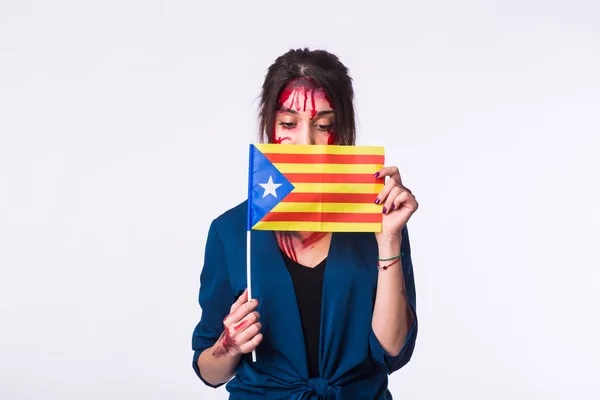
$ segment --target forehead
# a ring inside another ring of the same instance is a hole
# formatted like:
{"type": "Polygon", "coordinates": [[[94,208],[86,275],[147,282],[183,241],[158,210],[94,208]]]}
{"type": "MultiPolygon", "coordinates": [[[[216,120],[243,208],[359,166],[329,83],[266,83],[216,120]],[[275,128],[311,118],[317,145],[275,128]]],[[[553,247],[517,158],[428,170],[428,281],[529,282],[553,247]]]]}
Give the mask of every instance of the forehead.
{"type": "Polygon", "coordinates": [[[281,92],[278,103],[279,107],[294,109],[298,109],[302,108],[307,112],[307,104],[313,113],[317,109],[333,109],[333,106],[325,88],[318,82],[311,78],[304,77],[294,79],[288,82],[281,92]]]}

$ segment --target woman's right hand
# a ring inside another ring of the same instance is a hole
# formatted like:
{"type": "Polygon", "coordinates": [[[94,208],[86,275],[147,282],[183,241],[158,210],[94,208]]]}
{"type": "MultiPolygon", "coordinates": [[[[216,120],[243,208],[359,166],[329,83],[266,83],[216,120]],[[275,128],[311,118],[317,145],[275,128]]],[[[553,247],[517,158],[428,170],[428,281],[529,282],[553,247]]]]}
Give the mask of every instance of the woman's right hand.
{"type": "Polygon", "coordinates": [[[231,307],[230,314],[223,320],[224,330],[220,337],[215,344],[213,353],[213,357],[233,356],[250,353],[259,345],[263,337],[260,332],[261,326],[259,320],[260,314],[255,309],[258,305],[258,300],[254,299],[248,302],[248,292],[247,288],[231,307]]]}

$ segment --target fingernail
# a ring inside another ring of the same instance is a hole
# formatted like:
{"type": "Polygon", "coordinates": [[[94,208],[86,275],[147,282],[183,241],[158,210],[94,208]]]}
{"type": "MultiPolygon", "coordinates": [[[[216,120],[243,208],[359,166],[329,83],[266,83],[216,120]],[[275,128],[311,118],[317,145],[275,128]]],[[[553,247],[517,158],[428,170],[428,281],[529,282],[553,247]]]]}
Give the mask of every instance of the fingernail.
{"type": "Polygon", "coordinates": [[[378,198],[377,197],[374,203],[377,204],[381,203],[380,202],[380,199],[378,198]]]}
{"type": "Polygon", "coordinates": [[[385,206],[382,211],[383,214],[385,214],[387,210],[385,206]]]}
{"type": "Polygon", "coordinates": [[[390,211],[393,211],[395,208],[395,204],[392,204],[391,209],[390,207],[390,211]]]}
{"type": "Polygon", "coordinates": [[[380,172],[376,172],[374,175],[375,178],[378,178],[380,176],[380,172]]]}

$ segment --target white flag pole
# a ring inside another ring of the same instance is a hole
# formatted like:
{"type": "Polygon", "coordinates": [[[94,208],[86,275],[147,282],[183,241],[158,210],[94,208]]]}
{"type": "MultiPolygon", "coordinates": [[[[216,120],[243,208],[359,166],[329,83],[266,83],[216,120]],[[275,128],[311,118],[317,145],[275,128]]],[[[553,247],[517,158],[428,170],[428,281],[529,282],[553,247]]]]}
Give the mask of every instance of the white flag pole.
{"type": "MultiPolygon", "coordinates": [[[[247,252],[246,250],[247,265],[246,269],[247,277],[248,301],[250,301],[253,299],[252,295],[251,272],[251,243],[252,217],[251,212],[252,208],[251,205],[252,199],[253,181],[252,179],[254,163],[253,156],[253,151],[254,143],[251,143],[250,146],[249,160],[248,183],[248,200],[247,220],[248,218],[247,227],[247,252]]],[[[252,352],[252,361],[256,363],[256,351],[255,348],[252,352]]]]}
{"type": "MultiPolygon", "coordinates": [[[[248,301],[252,300],[252,296],[251,273],[251,230],[247,230],[247,250],[246,254],[247,258],[247,277],[248,297],[248,301]]],[[[255,348],[252,352],[252,361],[256,363],[256,351],[255,348]]]]}

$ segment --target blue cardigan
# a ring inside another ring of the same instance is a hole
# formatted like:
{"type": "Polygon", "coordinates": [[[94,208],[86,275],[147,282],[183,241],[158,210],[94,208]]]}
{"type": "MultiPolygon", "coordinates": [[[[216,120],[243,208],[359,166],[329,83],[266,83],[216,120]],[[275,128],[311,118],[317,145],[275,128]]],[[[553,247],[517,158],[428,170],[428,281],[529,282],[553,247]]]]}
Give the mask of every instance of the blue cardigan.
{"type": "MultiPolygon", "coordinates": [[[[417,334],[415,288],[408,233],[405,227],[402,244],[402,263],[409,303],[416,317],[400,354],[392,357],[383,349],[373,332],[371,324],[376,292],[378,273],[376,266],[378,254],[377,244],[373,233],[333,233],[324,276],[319,357],[320,377],[309,379],[302,327],[292,282],[272,231],[252,231],[251,243],[252,269],[252,296],[259,299],[258,311],[261,317],[263,340],[256,350],[257,361],[253,363],[251,354],[244,355],[236,370],[235,377],[225,385],[232,399],[391,399],[392,395],[387,388],[388,375],[404,366],[411,359],[417,334]]],[[[231,306],[246,287],[246,226],[247,204],[246,200],[212,221],[206,243],[204,264],[200,277],[199,303],[202,310],[201,318],[193,333],[192,341],[194,370],[205,384],[216,388],[201,377],[197,364],[199,354],[216,343],[223,330],[223,321],[231,306]]]]}

